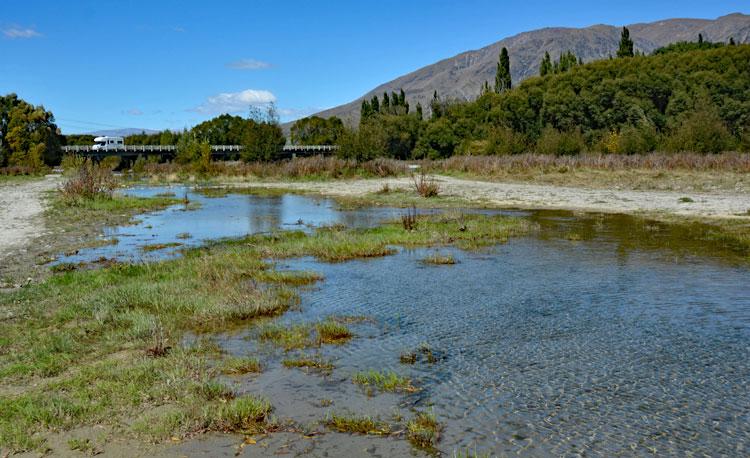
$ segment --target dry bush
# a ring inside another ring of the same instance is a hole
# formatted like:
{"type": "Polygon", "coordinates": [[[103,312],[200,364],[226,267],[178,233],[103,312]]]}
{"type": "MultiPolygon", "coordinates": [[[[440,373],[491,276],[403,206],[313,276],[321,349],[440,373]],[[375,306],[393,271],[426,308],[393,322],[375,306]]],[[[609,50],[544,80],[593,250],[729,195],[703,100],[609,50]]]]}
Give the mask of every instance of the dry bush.
{"type": "Polygon", "coordinates": [[[405,230],[410,231],[415,230],[417,223],[417,212],[414,206],[410,209],[406,211],[408,212],[401,216],[402,225],[405,230]]]}
{"type": "Polygon", "coordinates": [[[82,199],[111,198],[113,192],[117,185],[116,180],[110,169],[94,163],[88,158],[78,169],[76,173],[63,185],[60,191],[64,199],[70,203],[74,203],[82,199]]]}
{"type": "Polygon", "coordinates": [[[0,167],[0,175],[10,176],[33,175],[39,172],[38,170],[32,167],[26,166],[8,166],[6,167],[0,167]]]}
{"type": "Polygon", "coordinates": [[[423,172],[418,175],[414,175],[412,176],[414,188],[419,195],[426,198],[431,197],[435,197],[439,195],[440,189],[439,185],[434,179],[429,177],[423,172]]]}
{"type": "Polygon", "coordinates": [[[585,154],[573,156],[560,156],[529,153],[525,154],[505,156],[455,156],[439,161],[421,161],[421,168],[437,172],[459,172],[483,176],[490,176],[534,170],[547,172],[560,170],[589,169],[608,171],[617,171],[639,169],[661,171],[681,170],[700,171],[722,171],[742,173],[750,172],[750,154],[734,153],[726,153],[711,155],[692,153],[681,153],[677,154],[655,153],[640,155],[598,154],[585,154]]]}

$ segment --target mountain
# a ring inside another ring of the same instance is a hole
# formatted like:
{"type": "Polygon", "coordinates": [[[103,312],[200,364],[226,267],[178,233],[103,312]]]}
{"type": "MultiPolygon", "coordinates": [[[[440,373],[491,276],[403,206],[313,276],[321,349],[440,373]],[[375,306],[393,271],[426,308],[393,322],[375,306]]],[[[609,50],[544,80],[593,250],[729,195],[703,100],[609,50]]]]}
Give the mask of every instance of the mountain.
{"type": "MultiPolygon", "coordinates": [[[[383,92],[398,91],[403,88],[413,109],[419,101],[427,113],[433,91],[437,90],[442,99],[472,99],[478,95],[480,87],[486,80],[493,84],[499,52],[504,46],[509,50],[513,84],[538,74],[539,64],[545,52],[549,52],[553,59],[569,49],[586,62],[605,58],[616,53],[620,39],[621,27],[606,25],[596,25],[585,28],[546,28],[519,34],[502,40],[477,50],[468,51],[424,67],[379,86],[352,102],[320,112],[318,116],[326,117],[337,116],[352,125],[358,123],[362,98],[370,99],[375,95],[382,96],[383,92]]],[[[700,33],[706,41],[727,42],[731,36],[737,43],[750,43],[750,15],[735,13],[713,19],[670,19],[654,22],[628,25],[636,49],[648,54],[655,49],[677,41],[696,41],[700,33]]]]}
{"type": "Polygon", "coordinates": [[[122,128],[120,129],[116,129],[100,130],[86,133],[87,135],[102,136],[118,136],[125,137],[131,135],[135,135],[143,133],[152,134],[158,133],[161,131],[149,129],[135,128],[122,128]]]}

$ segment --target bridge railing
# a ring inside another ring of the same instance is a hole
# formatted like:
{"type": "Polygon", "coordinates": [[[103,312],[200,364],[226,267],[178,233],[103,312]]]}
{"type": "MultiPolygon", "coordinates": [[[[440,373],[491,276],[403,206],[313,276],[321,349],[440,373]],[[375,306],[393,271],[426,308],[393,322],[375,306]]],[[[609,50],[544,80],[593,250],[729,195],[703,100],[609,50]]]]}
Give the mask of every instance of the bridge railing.
{"type": "MultiPolygon", "coordinates": [[[[95,149],[91,146],[85,145],[69,145],[61,147],[64,153],[87,153],[98,154],[139,153],[174,153],[177,149],[175,145],[124,145],[114,149],[95,149]]],[[[324,153],[336,151],[339,147],[335,145],[284,145],[281,152],[294,153],[311,153],[315,152],[324,153]]],[[[239,152],[243,150],[243,145],[211,145],[212,152],[239,152]]]]}

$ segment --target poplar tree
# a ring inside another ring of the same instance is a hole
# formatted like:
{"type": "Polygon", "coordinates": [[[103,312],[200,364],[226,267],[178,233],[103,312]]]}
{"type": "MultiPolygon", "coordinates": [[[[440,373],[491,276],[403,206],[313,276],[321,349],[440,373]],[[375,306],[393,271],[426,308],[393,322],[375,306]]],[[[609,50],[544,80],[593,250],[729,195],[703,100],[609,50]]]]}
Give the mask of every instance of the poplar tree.
{"type": "Polygon", "coordinates": [[[384,92],[383,96],[383,100],[381,108],[381,112],[386,114],[389,112],[390,108],[390,101],[389,96],[387,92],[384,92]]]}
{"type": "Polygon", "coordinates": [[[628,57],[633,57],[634,55],[633,41],[630,39],[630,35],[629,31],[627,27],[623,27],[618,51],[617,52],[617,58],[628,57]]]}
{"type": "Polygon", "coordinates": [[[509,57],[507,48],[503,47],[500,54],[496,72],[495,85],[495,92],[500,93],[511,88],[511,78],[509,57]]]}
{"type": "Polygon", "coordinates": [[[549,54],[549,52],[545,52],[545,54],[541,62],[540,67],[540,76],[545,76],[550,73],[552,72],[552,65],[551,58],[549,54]]]}
{"type": "Polygon", "coordinates": [[[370,104],[367,100],[363,100],[361,106],[361,115],[360,117],[361,121],[369,118],[371,114],[371,109],[370,104]]]}
{"type": "Polygon", "coordinates": [[[418,116],[418,117],[421,121],[423,118],[423,109],[421,105],[422,104],[418,102],[416,106],[416,112],[418,116]]]}
{"type": "Polygon", "coordinates": [[[377,96],[373,96],[373,97],[370,104],[371,106],[371,113],[379,113],[380,111],[380,105],[378,97],[377,96]]]}

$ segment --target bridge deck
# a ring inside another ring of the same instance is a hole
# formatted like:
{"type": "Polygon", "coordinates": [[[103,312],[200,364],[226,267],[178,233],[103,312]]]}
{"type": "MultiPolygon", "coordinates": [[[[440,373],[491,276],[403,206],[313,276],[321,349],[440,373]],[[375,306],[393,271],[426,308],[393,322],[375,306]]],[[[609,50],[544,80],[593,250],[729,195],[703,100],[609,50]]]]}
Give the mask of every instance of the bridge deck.
{"type": "MultiPolygon", "coordinates": [[[[132,157],[136,157],[139,155],[160,155],[166,157],[173,157],[176,153],[177,149],[175,145],[126,145],[105,150],[94,150],[92,146],[82,145],[62,146],[63,153],[73,153],[100,159],[107,156],[132,157]]],[[[297,156],[324,155],[335,153],[339,146],[331,145],[284,145],[280,152],[280,157],[285,158],[297,156]]],[[[235,153],[239,153],[244,149],[242,145],[211,145],[212,155],[215,157],[231,157],[235,153]]]]}

